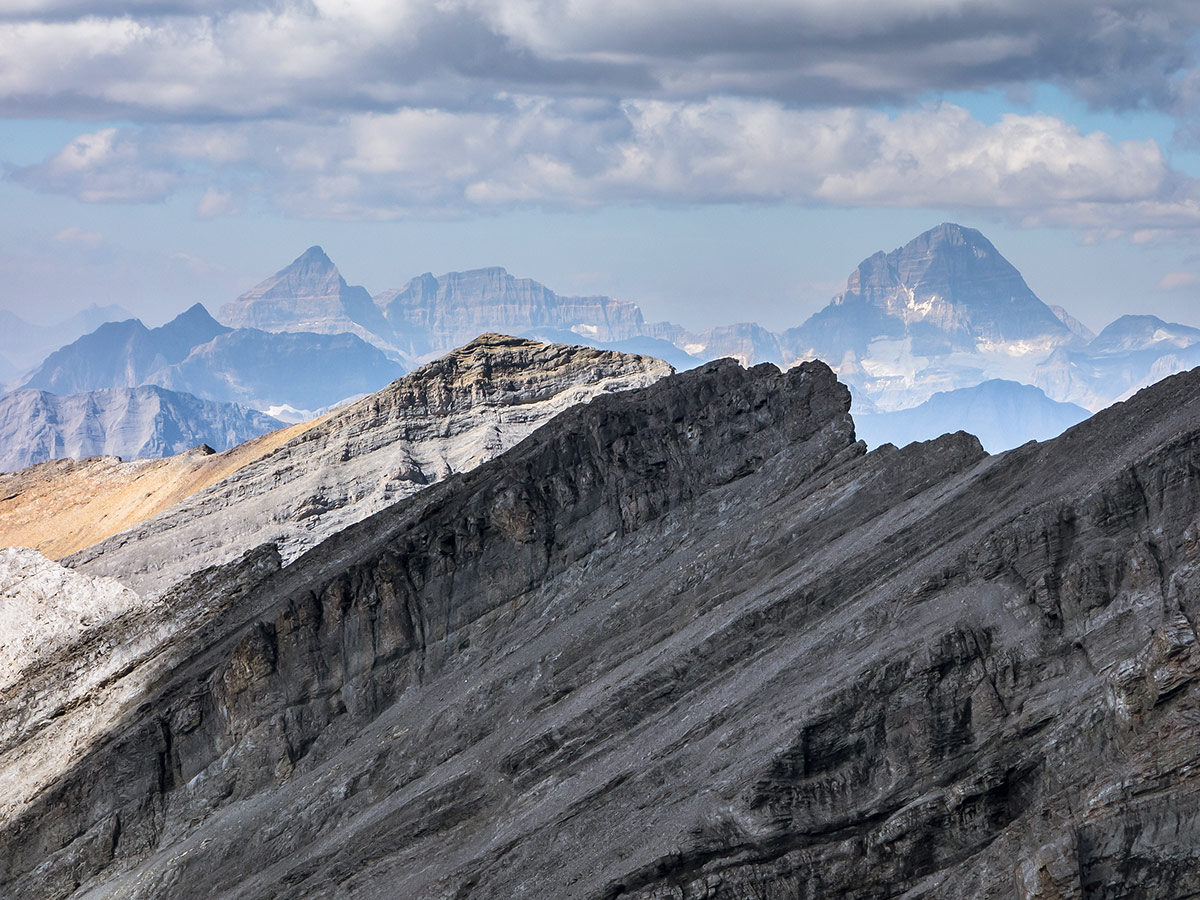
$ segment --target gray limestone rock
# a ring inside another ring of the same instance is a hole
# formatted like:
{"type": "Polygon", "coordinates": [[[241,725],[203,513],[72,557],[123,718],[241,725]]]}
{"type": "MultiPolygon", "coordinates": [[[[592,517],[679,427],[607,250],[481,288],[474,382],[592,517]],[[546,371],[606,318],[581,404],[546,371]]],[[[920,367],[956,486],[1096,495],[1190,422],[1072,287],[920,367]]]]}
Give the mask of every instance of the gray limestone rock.
{"type": "MultiPolygon", "coordinates": [[[[570,409],[505,453],[340,532],[281,570],[270,548],[177,586],[133,633],[167,635],[122,653],[119,672],[68,704],[71,682],[51,668],[34,689],[47,715],[22,717],[20,695],[0,694],[0,779],[24,771],[24,789],[0,806],[0,894],[15,899],[485,898],[783,900],[787,898],[1176,898],[1200,893],[1200,641],[1200,371],[1174,377],[1044,443],[988,458],[969,434],[867,453],[854,436],[847,391],[820,362],[787,372],[720,362],[570,409]]],[[[81,646],[69,659],[80,666],[100,650],[81,646]]]]}
{"type": "Polygon", "coordinates": [[[68,563],[89,573],[113,576],[140,592],[156,594],[197,569],[232,560],[247,548],[269,541],[277,545],[287,563],[326,537],[454,473],[467,470],[508,449],[558,413],[602,393],[644,386],[670,373],[670,367],[657,359],[485,334],[460,349],[394,382],[389,387],[335,412],[283,446],[153,518],[70,557],[68,563]]]}

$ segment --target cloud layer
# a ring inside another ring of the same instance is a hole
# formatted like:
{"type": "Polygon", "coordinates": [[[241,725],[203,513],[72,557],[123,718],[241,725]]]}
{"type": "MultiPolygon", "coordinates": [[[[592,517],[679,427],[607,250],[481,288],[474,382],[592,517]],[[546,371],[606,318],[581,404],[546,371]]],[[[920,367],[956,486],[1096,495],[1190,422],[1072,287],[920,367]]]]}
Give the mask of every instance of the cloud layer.
{"type": "Polygon", "coordinates": [[[1084,134],[1057,117],[1011,115],[987,125],[955,105],[920,105],[932,91],[1054,83],[1104,109],[1151,108],[1175,115],[1186,130],[1200,93],[1193,57],[1200,17],[1195,0],[890,0],[764,0],[751,4],[729,0],[317,0],[237,3],[230,0],[9,0],[0,12],[0,115],[133,122],[119,129],[99,123],[40,164],[10,173],[29,185],[93,202],[148,202],[187,189],[201,196],[196,212],[204,218],[236,211],[235,196],[254,195],[297,215],[367,218],[459,213],[520,205],[568,207],[615,203],[766,202],[987,209],[1018,219],[1145,236],[1200,224],[1194,180],[1173,171],[1154,142],[1117,142],[1102,134],[1084,134]],[[911,107],[889,115],[871,109],[882,102],[911,107]]]}

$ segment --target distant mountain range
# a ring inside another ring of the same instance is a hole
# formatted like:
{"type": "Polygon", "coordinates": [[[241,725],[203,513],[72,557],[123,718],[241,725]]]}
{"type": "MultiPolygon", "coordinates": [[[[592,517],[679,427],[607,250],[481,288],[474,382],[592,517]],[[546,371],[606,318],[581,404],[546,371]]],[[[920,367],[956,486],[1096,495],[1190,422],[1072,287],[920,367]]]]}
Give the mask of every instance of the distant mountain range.
{"type": "Polygon", "coordinates": [[[20,386],[64,395],[110,388],[123,388],[151,384],[213,400],[239,403],[261,410],[282,407],[313,411],[377,390],[404,373],[405,368],[353,334],[275,333],[252,328],[232,328],[219,324],[199,302],[167,324],[151,330],[136,319],[107,324],[50,355],[20,386]]]}
{"type": "Polygon", "coordinates": [[[87,334],[107,322],[130,318],[129,311],[118,305],[93,305],[59,322],[49,325],[32,324],[11,311],[0,310],[0,380],[13,378],[27,371],[44,359],[47,354],[82,335],[87,334]]]}
{"type": "MultiPolygon", "coordinates": [[[[1053,423],[1074,421],[1081,409],[1094,412],[1168,375],[1200,365],[1200,329],[1141,315],[1122,317],[1095,335],[1066,310],[1043,303],[1018,272],[978,230],[944,222],[891,252],[870,255],[850,274],[844,291],[798,326],[778,333],[745,321],[695,332],[669,322],[646,322],[637,304],[604,296],[567,296],[497,267],[414,277],[403,287],[372,295],[363,287],[349,284],[321,247],[311,247],[289,265],[220,309],[218,322],[199,303],[161,328],[149,329],[136,319],[107,323],[47,356],[39,367],[10,385],[65,395],[152,384],[215,401],[240,403],[294,421],[379,388],[405,372],[489,332],[659,357],[679,371],[729,355],[748,365],[769,361],[787,369],[810,357],[825,359],[854,393],[856,414],[873,440],[900,443],[909,435],[974,428],[992,449],[1053,436],[1053,423]],[[990,381],[1010,385],[969,391],[990,381]],[[1037,391],[1014,391],[1013,384],[1031,385],[1037,391]]],[[[105,313],[93,308],[71,327],[105,313]]]]}
{"type": "Polygon", "coordinates": [[[149,385],[132,388],[115,388],[61,396],[27,388],[0,397],[0,471],[12,472],[40,462],[67,457],[116,456],[126,459],[169,456],[202,444],[223,451],[254,437],[279,428],[283,423],[258,411],[234,404],[215,402],[149,385]]]}
{"type": "Polygon", "coordinates": [[[809,358],[824,358],[853,390],[864,411],[885,412],[914,407],[936,394],[999,379],[1035,385],[1054,401],[1074,403],[1094,411],[1159,378],[1200,362],[1200,330],[1144,316],[1120,318],[1097,336],[1062,308],[1048,306],[1032,292],[1016,268],[977,230],[945,222],[890,253],[878,252],[864,260],[848,278],[846,289],[806,322],[780,333],[753,323],[737,323],[694,333],[670,322],[646,322],[636,304],[603,296],[565,297],[530,279],[515,278],[499,267],[416,277],[403,288],[370,296],[364,288],[349,285],[320,247],[312,247],[290,265],[220,310],[222,322],[277,331],[352,332],[410,365],[437,356],[485,331],[588,344],[600,348],[656,354],[681,370],[713,358],[732,356],[747,364],[769,361],[787,368],[809,358]]]}
{"type": "Polygon", "coordinates": [[[912,442],[932,440],[949,431],[961,430],[975,435],[990,454],[1016,448],[1030,440],[1049,440],[1089,417],[1089,411],[1075,404],[1052,401],[1037,387],[996,379],[970,387],[934,394],[929,400],[908,409],[879,413],[854,412],[857,435],[873,448],[885,443],[904,446],[912,442]]]}

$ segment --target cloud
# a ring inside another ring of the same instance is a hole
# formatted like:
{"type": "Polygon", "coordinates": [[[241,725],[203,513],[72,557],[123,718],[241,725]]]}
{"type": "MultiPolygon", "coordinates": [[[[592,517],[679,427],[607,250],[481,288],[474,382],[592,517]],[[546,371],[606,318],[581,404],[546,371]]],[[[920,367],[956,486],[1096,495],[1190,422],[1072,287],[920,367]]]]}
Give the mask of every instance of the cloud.
{"type": "Polygon", "coordinates": [[[929,0],[763,0],[749,5],[739,0],[453,0],[323,0],[244,3],[186,0],[12,0],[0,15],[0,114],[136,119],[299,118],[346,110],[389,112],[403,107],[478,108],[502,93],[695,101],[718,95],[779,100],[790,105],[831,106],[911,101],[929,92],[1054,82],[1100,107],[1175,109],[1195,102],[1194,56],[1200,8],[1193,0],[929,0]]]}
{"type": "MultiPolygon", "coordinates": [[[[17,171],[16,178],[86,200],[159,199],[182,187],[242,178],[250,189],[292,215],[352,219],[458,214],[523,206],[574,208],[617,203],[787,203],[805,205],[914,207],[997,212],[1017,222],[1065,225],[1141,240],[1162,232],[1200,227],[1200,190],[1194,180],[1174,171],[1154,141],[1116,141],[1102,133],[1085,134],[1057,117],[1006,115],[993,125],[980,122],[960,107],[942,103],[891,116],[857,108],[795,109],[775,101],[721,98],[697,102],[652,100],[584,101],[513,95],[503,109],[472,111],[406,109],[391,113],[353,113],[326,123],[271,121],[108,129],[83,135],[42,164],[17,171]]],[[[209,188],[196,212],[203,215],[228,211],[234,199],[228,191],[209,188]]]]}
{"type": "Polygon", "coordinates": [[[103,236],[98,233],[89,231],[77,226],[70,226],[62,229],[53,236],[53,240],[62,243],[79,245],[91,248],[99,247],[103,242],[103,236]]]}
{"type": "Polygon", "coordinates": [[[197,203],[196,216],[202,219],[213,218],[218,216],[235,214],[241,210],[241,201],[231,193],[209,188],[197,203]]]}
{"type": "Polygon", "coordinates": [[[42,164],[14,169],[12,176],[33,186],[52,192],[71,194],[86,202],[143,202],[163,200],[183,181],[182,174],[167,167],[147,165],[147,156],[135,133],[122,132],[114,127],[95,132],[82,134],[42,164]]]}
{"type": "Polygon", "coordinates": [[[1157,284],[1158,291],[1171,292],[1195,287],[1200,284],[1200,275],[1189,272],[1171,272],[1164,275],[1157,284]]]}

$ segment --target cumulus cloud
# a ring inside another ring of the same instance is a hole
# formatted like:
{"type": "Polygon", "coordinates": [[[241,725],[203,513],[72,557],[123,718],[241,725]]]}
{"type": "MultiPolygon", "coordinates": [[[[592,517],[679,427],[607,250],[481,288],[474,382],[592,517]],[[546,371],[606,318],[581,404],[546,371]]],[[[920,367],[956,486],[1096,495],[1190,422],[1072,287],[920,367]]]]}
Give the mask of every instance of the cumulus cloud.
{"type": "Polygon", "coordinates": [[[13,0],[0,15],[0,113],[152,118],[298,116],[348,108],[389,112],[402,106],[475,107],[500,93],[694,100],[716,95],[771,98],[793,105],[857,105],[881,100],[906,101],[932,90],[956,90],[1047,81],[1058,83],[1097,105],[1119,108],[1148,105],[1171,110],[1195,95],[1190,81],[1200,10],[1194,0],[934,0],[761,0],[750,5],[739,0],[479,0],[329,0],[248,2],[183,0],[13,0]]]}
{"type": "MultiPolygon", "coordinates": [[[[252,189],[292,215],[378,219],[530,206],[567,208],[631,202],[698,203],[782,202],[806,205],[930,207],[1000,211],[1016,221],[1066,225],[1133,236],[1200,226],[1200,194],[1195,181],[1173,170],[1153,140],[1119,142],[1102,133],[1085,134],[1056,116],[1012,114],[986,125],[959,107],[945,103],[891,116],[858,108],[794,109],[775,101],[720,98],[697,102],[651,100],[579,101],[510,96],[503,110],[461,111],[406,109],[390,113],[358,112],[328,123],[273,121],[161,126],[84,134],[41,165],[18,170],[18,178],[86,200],[157,199],[183,187],[219,180],[230,170],[249,178],[252,189]]],[[[211,187],[197,207],[201,215],[228,211],[231,196],[211,187]]]]}

